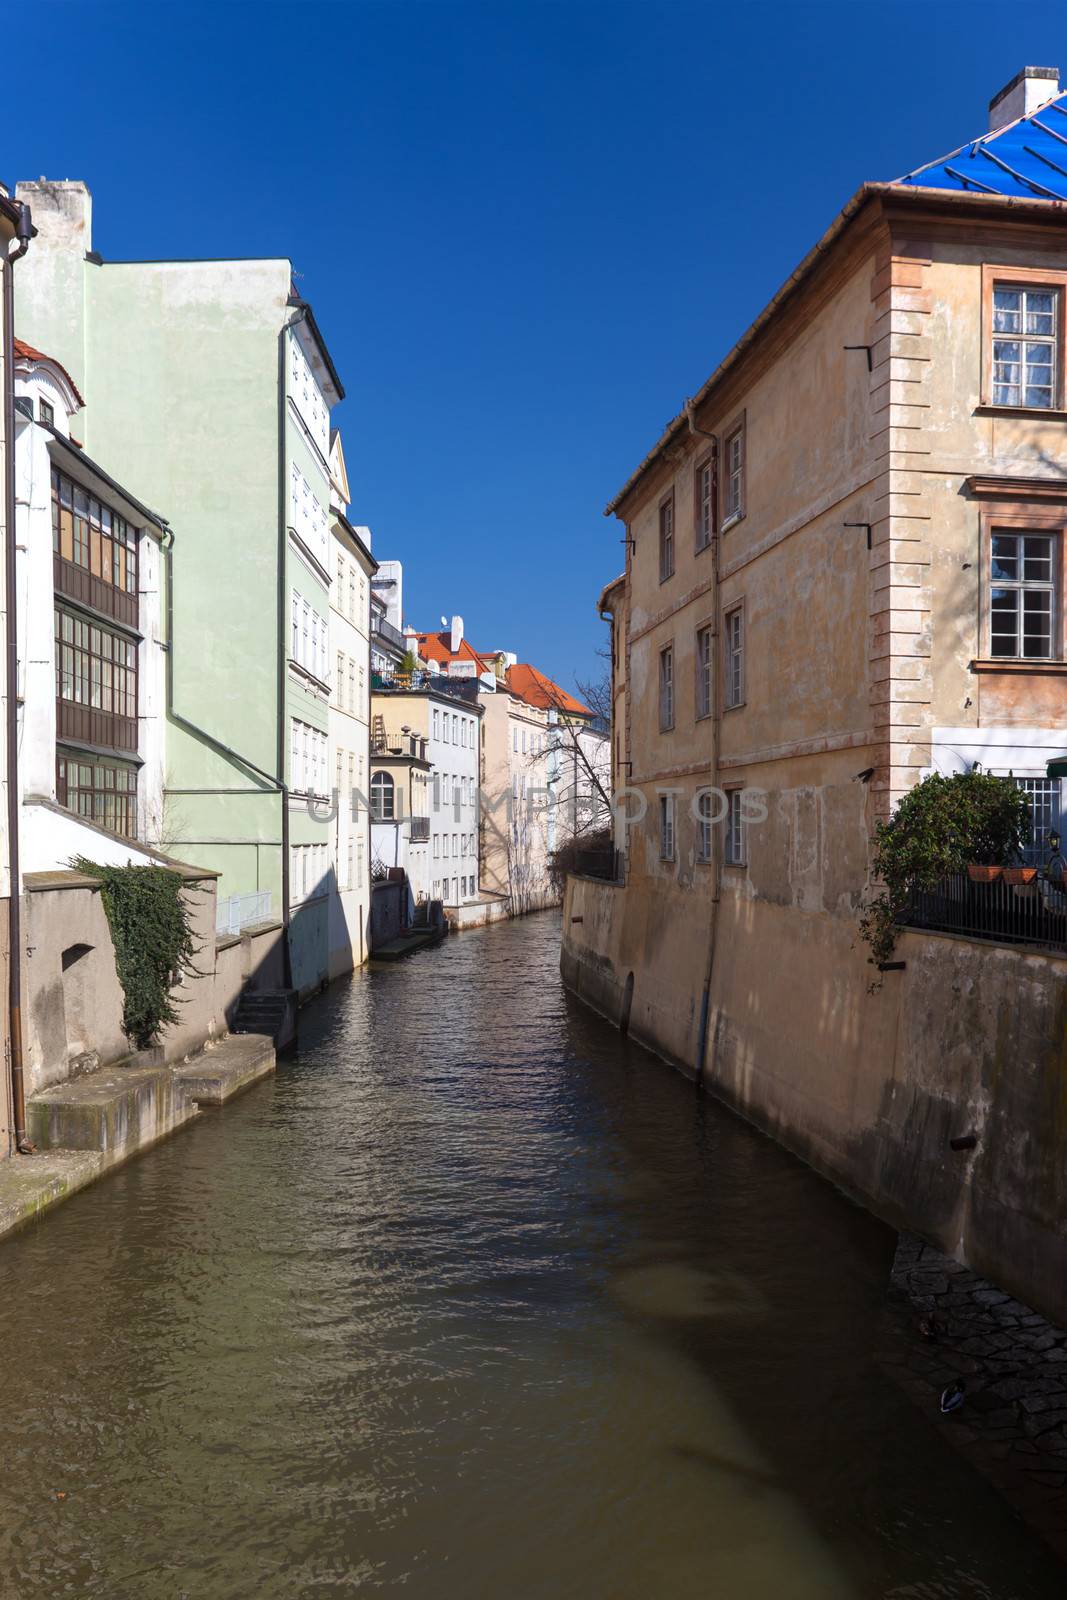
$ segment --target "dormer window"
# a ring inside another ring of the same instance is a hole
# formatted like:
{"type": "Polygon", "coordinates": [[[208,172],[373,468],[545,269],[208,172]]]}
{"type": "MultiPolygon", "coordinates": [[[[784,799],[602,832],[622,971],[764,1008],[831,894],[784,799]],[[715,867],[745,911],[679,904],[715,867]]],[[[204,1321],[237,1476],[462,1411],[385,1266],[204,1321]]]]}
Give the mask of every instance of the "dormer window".
{"type": "Polygon", "coordinates": [[[38,402],[39,412],[39,419],[41,423],[48,427],[54,427],[54,409],[52,405],[41,397],[38,402]]]}

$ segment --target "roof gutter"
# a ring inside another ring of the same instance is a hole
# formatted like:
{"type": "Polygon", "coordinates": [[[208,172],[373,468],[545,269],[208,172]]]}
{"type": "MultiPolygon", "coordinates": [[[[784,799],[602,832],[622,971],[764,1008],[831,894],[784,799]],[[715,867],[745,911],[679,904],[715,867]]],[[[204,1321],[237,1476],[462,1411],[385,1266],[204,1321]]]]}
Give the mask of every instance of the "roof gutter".
{"type": "Polygon", "coordinates": [[[604,516],[613,515],[671,443],[690,431],[692,414],[718,387],[789,299],[808,280],[861,210],[875,199],[893,199],[905,204],[917,202],[922,208],[959,209],[967,213],[1019,213],[1028,217],[1067,217],[1067,201],[1021,197],[965,193],[897,182],[868,182],[861,185],[828,228],[717,367],[692,399],[686,401],[681,412],[671,421],[657,442],[605,508],[604,516]]]}
{"type": "Polygon", "coordinates": [[[22,977],[21,882],[19,838],[20,809],[18,695],[17,547],[15,518],[14,295],[14,265],[26,252],[34,232],[29,205],[18,203],[17,244],[3,262],[4,388],[4,470],[5,536],[4,561],[6,609],[6,756],[9,883],[8,910],[8,987],[10,1076],[14,1146],[19,1154],[33,1154],[34,1147],[27,1137],[25,1102],[23,1034],[21,1005],[22,977]]]}

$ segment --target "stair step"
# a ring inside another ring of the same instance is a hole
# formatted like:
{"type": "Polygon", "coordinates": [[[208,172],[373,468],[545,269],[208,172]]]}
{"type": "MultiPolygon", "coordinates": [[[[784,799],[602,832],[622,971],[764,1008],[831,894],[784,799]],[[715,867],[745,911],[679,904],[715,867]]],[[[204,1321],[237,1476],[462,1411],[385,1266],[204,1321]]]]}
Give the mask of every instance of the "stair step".
{"type": "Polygon", "coordinates": [[[27,1102],[28,1136],[39,1149],[91,1150],[101,1152],[107,1161],[120,1159],[129,1149],[145,1148],[197,1115],[196,1105],[172,1072],[157,1067],[107,1069],[39,1092],[27,1102]]]}

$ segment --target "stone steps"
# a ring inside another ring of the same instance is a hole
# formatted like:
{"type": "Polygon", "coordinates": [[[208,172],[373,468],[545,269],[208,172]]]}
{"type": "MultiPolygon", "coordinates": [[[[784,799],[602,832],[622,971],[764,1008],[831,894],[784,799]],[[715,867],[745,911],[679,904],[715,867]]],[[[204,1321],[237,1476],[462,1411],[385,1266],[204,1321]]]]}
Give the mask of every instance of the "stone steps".
{"type": "MultiPolygon", "coordinates": [[[[95,1157],[94,1176],[154,1144],[198,1116],[202,1107],[221,1105],[275,1069],[275,1048],[270,1036],[259,1032],[226,1037],[189,1061],[175,1064],[145,1064],[142,1056],[51,1086],[27,1100],[27,1132],[39,1152],[58,1156],[82,1154],[95,1157]]],[[[11,1173],[26,1172],[26,1157],[11,1158],[11,1173]]],[[[0,1210],[0,1232],[22,1219],[20,1212],[12,1223],[0,1210]]]]}

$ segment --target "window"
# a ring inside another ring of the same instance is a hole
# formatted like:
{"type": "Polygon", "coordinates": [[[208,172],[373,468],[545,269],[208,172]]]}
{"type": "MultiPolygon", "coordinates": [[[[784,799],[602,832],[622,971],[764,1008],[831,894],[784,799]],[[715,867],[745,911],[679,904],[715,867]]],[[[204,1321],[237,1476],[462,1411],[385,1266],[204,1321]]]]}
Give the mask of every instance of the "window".
{"type": "Polygon", "coordinates": [[[1013,778],[1015,785],[1029,796],[1031,808],[1029,837],[1024,847],[1024,860],[1027,865],[1043,866],[1049,853],[1048,837],[1050,830],[1063,831],[1061,811],[1061,784],[1059,779],[1035,778],[1013,778]]]}
{"type": "Polygon", "coordinates": [[[296,718],[291,718],[291,731],[290,789],[296,793],[326,795],[328,791],[328,739],[324,732],[296,718]]]}
{"type": "Polygon", "coordinates": [[[659,514],[659,577],[661,583],[667,580],[674,573],[674,502],[672,494],[661,504],[659,514]]]}
{"type": "Polygon", "coordinates": [[[1053,534],[1013,533],[993,530],[991,537],[990,583],[990,653],[993,658],[1050,659],[1053,654],[1055,555],[1053,534]]]}
{"type": "Polygon", "coordinates": [[[660,798],[660,855],[662,860],[673,860],[675,851],[675,796],[663,794],[660,798]]]}
{"type": "Polygon", "coordinates": [[[729,524],[740,519],[744,514],[745,484],[745,425],[743,419],[727,434],[724,447],[725,465],[724,500],[724,524],[729,524]]]}
{"type": "MultiPolygon", "coordinates": [[[[135,722],[137,718],[137,649],[133,640],[57,608],[54,614],[57,701],[78,705],[135,722]]],[[[118,737],[97,737],[89,742],[115,744],[118,737]]]]}
{"type": "Polygon", "coordinates": [[[695,476],[695,545],[698,552],[709,546],[714,532],[714,500],[715,478],[713,457],[710,455],[697,465],[695,476]]]}
{"type": "Polygon", "coordinates": [[[712,848],[714,813],[714,795],[709,791],[703,791],[698,795],[697,808],[697,861],[703,863],[709,863],[712,858],[712,848]]]}
{"type": "Polygon", "coordinates": [[[372,819],[376,821],[391,821],[395,819],[395,784],[391,775],[381,770],[372,774],[370,792],[370,806],[372,819]]]}
{"type": "Polygon", "coordinates": [[[39,400],[39,419],[41,423],[49,427],[54,427],[54,409],[52,405],[41,397],[39,400]]]}
{"type": "Polygon", "coordinates": [[[440,836],[434,833],[432,843],[432,853],[433,859],[438,859],[440,852],[440,836]]]}
{"type": "Polygon", "coordinates": [[[432,735],[435,740],[439,738],[439,711],[435,707],[432,712],[432,735]]]}
{"type": "Polygon", "coordinates": [[[356,681],[355,664],[351,657],[348,662],[348,708],[350,713],[354,713],[356,709],[356,681]]]}
{"type": "Polygon", "coordinates": [[[696,719],[707,718],[712,713],[712,688],[713,630],[709,624],[697,630],[696,638],[696,719]]]}
{"type": "Polygon", "coordinates": [[[667,731],[674,727],[674,694],[673,645],[661,649],[659,660],[659,710],[661,731],[667,731]]]}
{"type": "MultiPolygon", "coordinates": [[[[302,668],[321,682],[326,682],[328,670],[328,628],[326,620],[318,614],[306,599],[293,590],[291,594],[291,657],[302,668]]],[[[337,697],[340,704],[340,689],[337,697]]]]}
{"type": "Polygon", "coordinates": [[[336,688],[336,703],[339,708],[343,708],[343,697],[345,658],[343,652],[337,652],[337,659],[336,688]]]}
{"type": "Polygon", "coordinates": [[[84,569],[110,587],[131,595],[138,593],[138,529],[131,527],[122,516],[75,485],[69,478],[54,469],[51,473],[53,549],[64,560],[84,569]]]}
{"type": "Polygon", "coordinates": [[[994,404],[1049,409],[1056,405],[1059,294],[1056,289],[1018,284],[998,283],[993,286],[992,395],[994,404]]]}
{"type": "Polygon", "coordinates": [[[77,757],[59,754],[56,759],[57,801],[69,810],[127,838],[135,838],[137,834],[137,773],[135,767],[86,757],[77,757]]]}
{"type": "Polygon", "coordinates": [[[742,800],[744,792],[738,788],[727,792],[728,807],[726,821],[725,862],[730,865],[745,865],[746,855],[745,825],[742,800]]]}
{"type": "Polygon", "coordinates": [[[727,708],[735,708],[743,704],[744,696],[744,612],[742,606],[737,606],[725,615],[725,704],[727,708]]]}
{"type": "Polygon", "coordinates": [[[449,856],[449,835],[445,833],[442,837],[442,857],[447,860],[449,856]]]}

